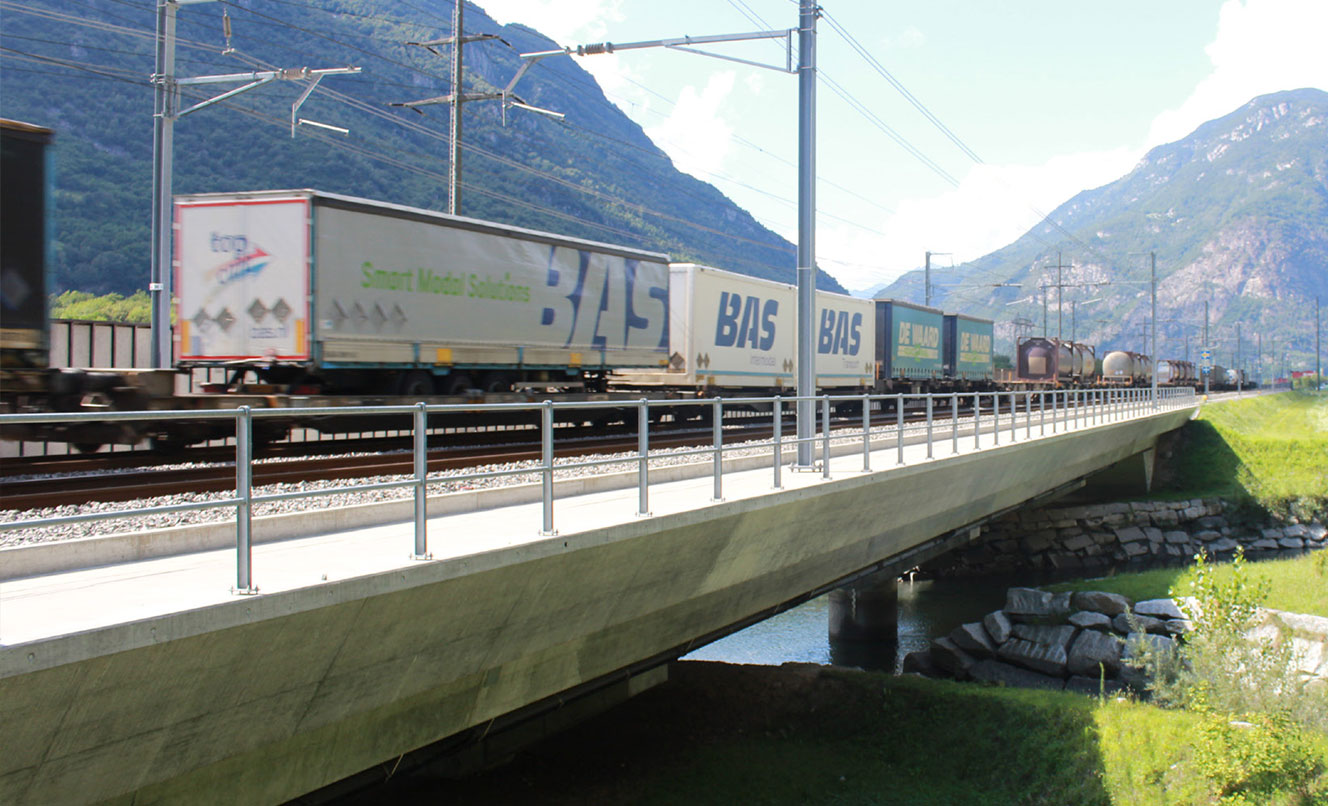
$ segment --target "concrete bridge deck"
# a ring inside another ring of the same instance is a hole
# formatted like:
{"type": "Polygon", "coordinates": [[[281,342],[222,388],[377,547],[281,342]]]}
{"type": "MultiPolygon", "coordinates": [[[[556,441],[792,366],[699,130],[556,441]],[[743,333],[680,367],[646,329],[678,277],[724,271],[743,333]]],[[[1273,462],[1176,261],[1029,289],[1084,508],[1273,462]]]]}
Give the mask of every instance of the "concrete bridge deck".
{"type": "Polygon", "coordinates": [[[212,551],[11,580],[0,585],[0,803],[285,800],[560,692],[689,647],[692,641],[1146,450],[1193,414],[1189,406],[1130,419],[1026,436],[1021,423],[1015,440],[973,449],[971,435],[952,457],[948,434],[938,434],[935,460],[925,461],[925,445],[909,445],[899,467],[893,442],[872,452],[872,472],[863,472],[860,451],[831,459],[831,474],[782,472],[783,489],[773,490],[771,467],[724,474],[725,502],[711,502],[710,476],[650,485],[651,518],[637,518],[635,488],[557,500],[555,537],[541,537],[539,502],[429,519],[431,561],[411,560],[411,524],[381,526],[256,546],[252,563],[259,596],[233,596],[234,551],[212,551]]]}

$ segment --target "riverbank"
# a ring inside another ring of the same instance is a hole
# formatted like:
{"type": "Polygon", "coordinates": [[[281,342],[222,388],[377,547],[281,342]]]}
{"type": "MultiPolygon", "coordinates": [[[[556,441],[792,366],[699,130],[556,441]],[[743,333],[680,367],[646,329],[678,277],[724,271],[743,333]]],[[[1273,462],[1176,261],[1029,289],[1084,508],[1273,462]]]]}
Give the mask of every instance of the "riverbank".
{"type": "MultiPolygon", "coordinates": [[[[1122,700],[1105,701],[1070,693],[987,687],[810,665],[762,667],[683,661],[673,666],[670,682],[564,734],[523,751],[499,770],[458,781],[414,779],[390,783],[373,791],[373,802],[555,804],[614,803],[654,804],[813,803],[967,804],[1187,804],[1208,802],[1209,785],[1194,757],[1200,717],[1122,700]]],[[[1328,736],[1315,736],[1316,745],[1328,758],[1328,736]]],[[[1328,775],[1314,783],[1328,797],[1328,775]]]]}

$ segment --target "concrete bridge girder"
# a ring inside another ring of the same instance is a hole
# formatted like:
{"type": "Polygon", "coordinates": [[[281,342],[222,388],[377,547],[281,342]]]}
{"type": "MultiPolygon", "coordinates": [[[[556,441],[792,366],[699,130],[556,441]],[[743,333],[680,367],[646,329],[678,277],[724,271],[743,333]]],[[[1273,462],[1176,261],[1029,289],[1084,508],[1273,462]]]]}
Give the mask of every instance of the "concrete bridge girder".
{"type": "Polygon", "coordinates": [[[1180,426],[1191,414],[1188,409],[1083,431],[706,507],[461,558],[301,589],[0,650],[0,803],[81,802],[111,798],[136,804],[181,800],[193,803],[274,802],[286,800],[668,650],[836,581],[924,542],[1148,449],[1160,434],[1180,426]]]}

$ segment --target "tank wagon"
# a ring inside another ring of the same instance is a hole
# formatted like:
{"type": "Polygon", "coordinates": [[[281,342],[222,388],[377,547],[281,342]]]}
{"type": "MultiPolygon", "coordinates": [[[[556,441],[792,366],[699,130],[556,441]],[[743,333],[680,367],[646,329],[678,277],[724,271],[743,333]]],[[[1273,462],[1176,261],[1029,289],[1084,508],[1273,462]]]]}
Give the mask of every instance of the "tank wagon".
{"type": "Polygon", "coordinates": [[[1164,359],[1159,361],[1157,369],[1158,383],[1162,385],[1193,385],[1196,379],[1195,367],[1192,362],[1174,359],[1164,359]]]}
{"type": "Polygon", "coordinates": [[[1044,337],[1021,338],[1016,346],[1016,378],[1024,384],[1069,385],[1089,383],[1096,376],[1097,368],[1094,347],[1085,344],[1044,337]]]}
{"type": "Polygon", "coordinates": [[[1104,357],[1102,368],[1102,381],[1112,385],[1140,385],[1146,382],[1151,382],[1152,362],[1149,356],[1131,351],[1112,351],[1104,357]]]}

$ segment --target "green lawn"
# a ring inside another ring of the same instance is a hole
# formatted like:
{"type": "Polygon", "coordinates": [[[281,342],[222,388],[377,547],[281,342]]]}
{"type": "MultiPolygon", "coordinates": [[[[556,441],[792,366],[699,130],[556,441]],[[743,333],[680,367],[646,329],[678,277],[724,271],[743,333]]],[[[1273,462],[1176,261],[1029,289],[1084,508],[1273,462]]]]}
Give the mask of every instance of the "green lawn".
{"type": "MultiPolygon", "coordinates": [[[[1088,806],[1216,803],[1213,785],[1200,766],[1202,716],[1128,701],[1105,700],[1070,693],[1011,689],[835,669],[804,673],[792,669],[683,662],[668,683],[562,735],[519,753],[512,763],[484,775],[453,782],[411,780],[377,790],[373,796],[404,803],[869,804],[920,806],[1035,804],[1088,806]]],[[[1287,791],[1264,792],[1246,802],[1281,804],[1320,803],[1328,794],[1328,772],[1317,773],[1308,802],[1287,791]]],[[[1310,734],[1310,752],[1328,759],[1328,735],[1310,734]]]]}
{"type": "MultiPolygon", "coordinates": [[[[1328,617],[1328,550],[1295,558],[1252,562],[1247,565],[1252,579],[1264,578],[1269,581],[1270,593],[1266,606],[1276,609],[1328,617]]],[[[1052,590],[1100,590],[1122,594],[1136,601],[1168,596],[1171,590],[1180,595],[1189,595],[1193,570],[1186,568],[1161,568],[1141,572],[1123,573],[1098,579],[1084,580],[1048,586],[1052,590]]],[[[1230,572],[1230,564],[1217,565],[1218,578],[1225,582],[1230,572]]]]}
{"type": "Polygon", "coordinates": [[[1164,495],[1247,497],[1268,508],[1286,512],[1293,506],[1319,513],[1328,512],[1328,395],[1292,392],[1205,405],[1198,420],[1188,423],[1182,432],[1182,442],[1172,462],[1170,479],[1160,493],[1164,495]]]}

